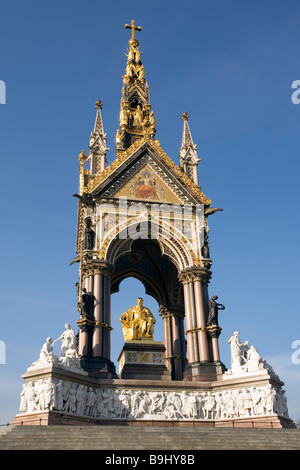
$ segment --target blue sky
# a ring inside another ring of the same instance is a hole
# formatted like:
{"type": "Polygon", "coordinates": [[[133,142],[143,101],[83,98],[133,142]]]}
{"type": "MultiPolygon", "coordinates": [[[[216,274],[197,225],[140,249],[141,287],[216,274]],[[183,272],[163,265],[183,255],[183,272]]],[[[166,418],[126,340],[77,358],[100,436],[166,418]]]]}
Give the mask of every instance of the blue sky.
{"type": "MultiPolygon", "coordinates": [[[[222,361],[230,368],[229,337],[238,329],[242,340],[247,339],[273,367],[284,382],[291,418],[300,419],[300,365],[292,362],[292,343],[300,338],[299,301],[299,232],[300,106],[291,103],[292,82],[299,79],[300,6],[298,1],[258,0],[174,1],[128,2],[33,0],[2,0],[0,15],[0,79],[6,83],[6,105],[0,105],[1,207],[1,267],[0,290],[1,316],[0,339],[6,346],[6,364],[0,364],[0,424],[10,421],[18,411],[22,381],[21,376],[36,358],[46,337],[59,337],[67,321],[76,329],[76,297],[77,265],[68,266],[75,255],[77,200],[71,196],[78,191],[78,153],[87,147],[95,116],[94,104],[99,97],[103,103],[102,115],[110,149],[108,156],[109,163],[114,159],[114,140],[117,127],[123,74],[126,62],[125,55],[130,34],[123,26],[134,18],[143,29],[138,35],[150,90],[151,104],[157,120],[157,136],[165,152],[177,163],[182,131],[181,113],[188,111],[190,128],[202,161],[199,165],[199,180],[203,191],[213,202],[213,206],[225,209],[210,217],[210,244],[213,275],[209,287],[210,296],[217,294],[227,310],[220,313],[220,348],[222,361]]],[[[119,321],[120,314],[134,304],[138,293],[157,316],[158,304],[145,294],[142,286],[129,278],[121,284],[120,293],[113,296],[113,360],[117,359],[123,342],[119,321]]],[[[156,340],[162,339],[161,323],[158,317],[156,340]]]]}

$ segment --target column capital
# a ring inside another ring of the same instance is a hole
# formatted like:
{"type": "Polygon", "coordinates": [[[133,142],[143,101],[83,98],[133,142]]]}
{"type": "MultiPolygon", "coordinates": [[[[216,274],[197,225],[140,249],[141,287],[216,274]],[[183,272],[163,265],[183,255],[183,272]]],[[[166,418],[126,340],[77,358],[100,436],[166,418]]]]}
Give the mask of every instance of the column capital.
{"type": "Polygon", "coordinates": [[[207,269],[208,268],[196,266],[192,266],[192,267],[187,268],[179,272],[178,276],[178,280],[184,285],[184,284],[192,282],[199,281],[203,283],[208,284],[210,280],[212,272],[207,269]]]}
{"type": "Polygon", "coordinates": [[[162,318],[173,317],[180,317],[184,318],[185,314],[184,315],[184,310],[183,306],[179,305],[171,305],[168,307],[160,306],[159,309],[159,314],[162,318]]]}
{"type": "Polygon", "coordinates": [[[114,266],[110,263],[104,260],[92,259],[82,259],[81,268],[81,273],[83,277],[87,277],[91,275],[93,275],[100,274],[110,278],[111,279],[114,270],[114,266]]]}
{"type": "Polygon", "coordinates": [[[159,308],[159,315],[164,319],[172,316],[171,312],[169,311],[167,307],[161,306],[159,308]]]}

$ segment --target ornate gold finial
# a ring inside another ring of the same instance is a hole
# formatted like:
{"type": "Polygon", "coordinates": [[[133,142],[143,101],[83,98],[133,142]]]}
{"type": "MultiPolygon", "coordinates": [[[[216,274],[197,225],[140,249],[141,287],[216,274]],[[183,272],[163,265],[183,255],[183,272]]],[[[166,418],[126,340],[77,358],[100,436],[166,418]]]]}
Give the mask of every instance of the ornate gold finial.
{"type": "Polygon", "coordinates": [[[84,166],[87,159],[88,158],[83,149],[78,156],[79,162],[79,169],[80,173],[79,182],[79,194],[82,195],[84,191],[85,182],[84,181],[84,172],[85,174],[84,166]]]}
{"type": "Polygon", "coordinates": [[[185,110],[184,112],[181,119],[184,121],[188,121],[188,118],[189,116],[186,112],[185,110]]]}
{"type": "Polygon", "coordinates": [[[88,157],[86,156],[88,155],[86,155],[84,150],[82,150],[78,156],[79,161],[81,165],[85,165],[84,164],[88,157]]]}
{"type": "Polygon", "coordinates": [[[138,30],[136,31],[140,31],[142,30],[141,26],[135,26],[135,22],[136,21],[132,20],[130,26],[129,24],[125,24],[124,27],[126,29],[131,29],[132,33],[132,35],[131,39],[134,40],[135,40],[135,31],[138,30]]]}
{"type": "Polygon", "coordinates": [[[99,98],[95,104],[95,109],[100,109],[101,111],[102,107],[102,103],[99,98]]]}

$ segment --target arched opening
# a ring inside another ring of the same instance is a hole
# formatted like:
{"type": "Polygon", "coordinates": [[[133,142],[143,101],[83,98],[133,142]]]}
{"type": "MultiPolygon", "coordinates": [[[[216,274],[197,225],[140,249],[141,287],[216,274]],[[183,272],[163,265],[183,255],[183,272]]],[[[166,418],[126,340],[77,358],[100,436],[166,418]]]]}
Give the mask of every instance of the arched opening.
{"type": "Polygon", "coordinates": [[[114,273],[111,280],[111,324],[113,329],[111,337],[111,359],[117,366],[117,359],[125,340],[123,336],[120,318],[122,314],[135,305],[138,297],[142,297],[144,301],[144,306],[150,309],[156,320],[154,331],[154,341],[160,341],[164,344],[166,366],[173,380],[181,380],[186,363],[186,350],[183,287],[178,278],[178,268],[170,257],[162,253],[162,248],[158,240],[141,239],[125,241],[115,239],[110,248],[114,258],[114,273]]]}
{"type": "MultiPolygon", "coordinates": [[[[87,257],[81,267],[85,288],[92,300],[92,306],[87,317],[82,316],[78,323],[80,327],[80,342],[79,350],[83,367],[87,369],[114,375],[114,367],[117,366],[119,349],[121,356],[129,345],[135,334],[132,329],[125,342],[119,321],[122,314],[137,305],[137,298],[149,296],[157,302],[152,313],[158,321],[160,316],[163,324],[163,344],[160,351],[165,350],[165,367],[173,380],[182,380],[189,372],[186,366],[192,363],[197,365],[201,360],[206,362],[210,360],[205,327],[205,290],[201,281],[206,274],[205,268],[199,267],[199,274],[195,274],[198,269],[192,266],[193,254],[187,240],[180,240],[175,231],[168,232],[166,224],[161,225],[144,220],[144,213],[139,220],[132,224],[122,223],[106,238],[101,251],[102,259],[96,260],[87,257]],[[140,281],[144,287],[141,294],[136,287],[125,289],[133,294],[124,305],[110,305],[117,298],[112,295],[119,292],[120,284],[126,279],[140,281]],[[203,349],[199,352],[199,343],[203,349]],[[135,233],[139,237],[131,237],[135,233]],[[157,236],[151,239],[152,234],[157,236]]],[[[134,323],[130,323],[127,328],[135,328],[134,323]]],[[[133,322],[134,316],[129,321],[133,322]]],[[[144,302],[145,307],[150,309],[144,302]]]]}

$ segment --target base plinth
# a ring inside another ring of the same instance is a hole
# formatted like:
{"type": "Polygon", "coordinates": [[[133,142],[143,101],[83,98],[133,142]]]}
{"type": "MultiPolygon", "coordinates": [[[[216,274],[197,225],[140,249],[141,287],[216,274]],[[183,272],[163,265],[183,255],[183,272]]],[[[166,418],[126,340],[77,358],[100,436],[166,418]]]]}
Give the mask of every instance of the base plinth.
{"type": "Polygon", "coordinates": [[[80,360],[81,367],[91,376],[98,378],[106,378],[108,379],[113,378],[117,378],[117,376],[114,363],[107,359],[100,357],[90,357],[92,358],[81,357],[80,360]]]}
{"type": "MultiPolygon", "coordinates": [[[[128,364],[127,374],[132,378],[98,378],[91,375],[84,371],[53,365],[41,368],[29,368],[23,376],[25,383],[21,396],[20,411],[15,417],[12,425],[114,425],[119,424],[134,426],[165,426],[224,427],[296,428],[294,422],[289,418],[282,383],[277,376],[264,371],[254,374],[247,374],[238,377],[231,375],[217,375],[217,380],[207,381],[195,381],[191,380],[171,381],[169,375],[164,376],[164,364],[158,365],[158,369],[152,369],[151,374],[158,375],[156,379],[150,379],[143,367],[144,362],[132,364],[125,361],[120,376],[128,364]],[[146,378],[133,378],[144,374],[146,378]]],[[[162,353],[163,347],[161,343],[137,345],[129,342],[125,344],[122,353],[131,352],[140,353],[143,347],[143,354],[162,353]]],[[[146,362],[149,368],[158,364],[146,362]]]]}
{"type": "Polygon", "coordinates": [[[184,379],[190,381],[197,381],[195,382],[204,381],[214,381],[218,380],[218,376],[222,375],[224,368],[224,366],[220,363],[200,362],[195,363],[189,363],[186,367],[184,371],[184,379]]]}
{"type": "Polygon", "coordinates": [[[171,377],[165,365],[165,348],[162,342],[146,341],[147,340],[135,341],[126,341],[118,358],[119,366],[119,376],[121,379],[166,380],[171,380],[171,377]]]}

